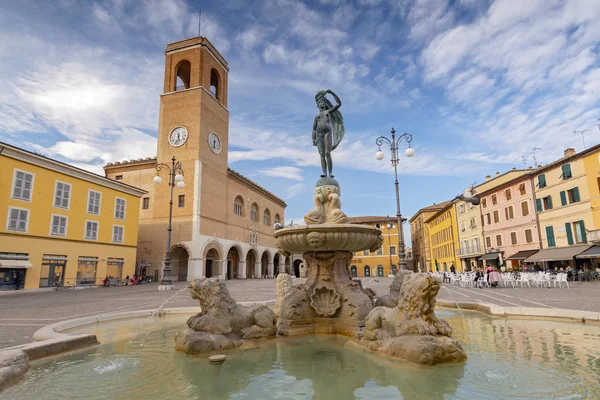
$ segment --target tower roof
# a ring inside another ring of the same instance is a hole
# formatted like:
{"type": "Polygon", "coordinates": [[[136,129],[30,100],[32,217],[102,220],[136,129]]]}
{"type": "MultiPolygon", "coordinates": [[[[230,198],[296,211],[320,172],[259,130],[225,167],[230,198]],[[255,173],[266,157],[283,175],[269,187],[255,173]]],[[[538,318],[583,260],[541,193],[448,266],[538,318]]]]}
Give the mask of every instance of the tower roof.
{"type": "Polygon", "coordinates": [[[228,63],[224,58],[207,38],[200,36],[191,38],[171,43],[168,44],[165,50],[165,54],[167,54],[190,47],[204,47],[229,71],[228,63]]]}

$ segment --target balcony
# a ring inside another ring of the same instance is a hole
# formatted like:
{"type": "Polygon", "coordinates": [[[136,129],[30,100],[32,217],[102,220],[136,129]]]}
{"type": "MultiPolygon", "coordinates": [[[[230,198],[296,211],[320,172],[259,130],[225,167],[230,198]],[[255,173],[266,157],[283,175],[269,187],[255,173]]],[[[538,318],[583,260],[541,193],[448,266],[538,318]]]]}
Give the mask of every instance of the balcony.
{"type": "Polygon", "coordinates": [[[484,253],[483,247],[480,245],[476,245],[478,246],[461,246],[458,250],[458,256],[460,257],[464,257],[480,255],[484,253]]]}

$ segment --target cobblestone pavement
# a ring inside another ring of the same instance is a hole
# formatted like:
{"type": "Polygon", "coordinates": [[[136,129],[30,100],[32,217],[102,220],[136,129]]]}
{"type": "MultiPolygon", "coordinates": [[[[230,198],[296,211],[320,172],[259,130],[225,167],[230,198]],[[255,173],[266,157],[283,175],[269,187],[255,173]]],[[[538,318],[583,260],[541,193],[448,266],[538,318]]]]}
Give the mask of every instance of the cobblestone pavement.
{"type": "MultiPolygon", "coordinates": [[[[0,292],[0,348],[31,342],[33,333],[43,326],[65,320],[111,312],[154,309],[170,298],[167,307],[176,307],[197,306],[198,302],[191,299],[186,290],[187,282],[176,282],[174,292],[157,292],[157,284],[146,284],[135,286],[54,291],[30,291],[0,292]]],[[[463,288],[451,285],[444,285],[437,298],[450,301],[463,301],[491,303],[502,306],[514,306],[573,309],[589,311],[600,311],[600,282],[572,283],[570,289],[525,288],[521,289],[505,288],[463,288]]],[[[272,279],[265,280],[234,280],[225,282],[231,294],[237,301],[261,301],[274,299],[276,281],[272,279]]],[[[372,288],[379,295],[389,294],[389,285],[392,279],[387,278],[362,278],[363,287],[372,288]]],[[[293,279],[296,285],[303,283],[305,279],[293,279]]]]}

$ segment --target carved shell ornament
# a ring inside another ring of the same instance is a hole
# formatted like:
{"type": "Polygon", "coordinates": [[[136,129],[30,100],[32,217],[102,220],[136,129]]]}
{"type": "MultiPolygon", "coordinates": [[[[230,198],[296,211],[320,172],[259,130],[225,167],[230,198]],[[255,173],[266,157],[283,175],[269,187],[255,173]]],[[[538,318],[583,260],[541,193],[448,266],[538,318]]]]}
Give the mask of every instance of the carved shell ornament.
{"type": "Polygon", "coordinates": [[[311,232],[307,234],[306,239],[310,246],[314,248],[318,248],[322,246],[325,243],[326,239],[325,234],[318,232],[311,232]]]}
{"type": "Polygon", "coordinates": [[[341,305],[341,297],[334,289],[323,286],[315,288],[310,296],[310,304],[317,314],[326,317],[333,317],[341,305]]]}

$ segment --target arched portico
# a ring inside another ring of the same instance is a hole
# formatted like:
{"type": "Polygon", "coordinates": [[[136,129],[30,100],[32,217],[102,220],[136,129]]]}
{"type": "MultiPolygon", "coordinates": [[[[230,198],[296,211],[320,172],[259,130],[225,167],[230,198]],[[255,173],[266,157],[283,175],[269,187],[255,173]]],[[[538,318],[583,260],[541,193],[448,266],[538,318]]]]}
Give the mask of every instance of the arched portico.
{"type": "Polygon", "coordinates": [[[280,272],[281,270],[281,267],[283,267],[283,258],[279,253],[275,253],[273,263],[273,274],[275,278],[280,272]]]}
{"type": "Polygon", "coordinates": [[[186,281],[188,276],[188,267],[189,253],[186,247],[179,245],[175,245],[171,250],[171,276],[173,281],[186,281]]]}
{"type": "Polygon", "coordinates": [[[258,259],[258,255],[255,249],[254,248],[250,248],[247,253],[246,258],[246,268],[247,272],[246,276],[249,278],[255,278],[256,276],[256,264],[258,259]]]}
{"type": "Polygon", "coordinates": [[[269,274],[269,265],[273,266],[270,262],[270,256],[269,252],[265,250],[262,254],[260,262],[260,268],[259,277],[262,278],[266,278],[269,274]]]}
{"type": "Polygon", "coordinates": [[[242,260],[242,253],[243,255],[242,247],[238,244],[233,244],[229,249],[227,254],[226,263],[225,279],[237,279],[241,278],[240,263],[242,260]]]}
{"type": "Polygon", "coordinates": [[[223,253],[223,248],[221,243],[215,240],[211,240],[205,244],[202,254],[202,258],[204,261],[204,277],[209,278],[215,277],[216,278],[223,278],[223,274],[224,275],[222,266],[224,258],[223,253]]]}

